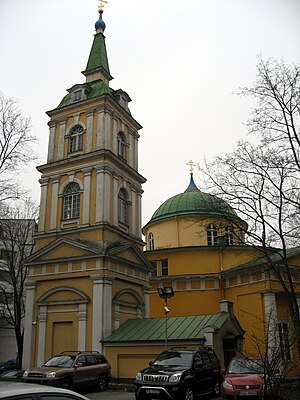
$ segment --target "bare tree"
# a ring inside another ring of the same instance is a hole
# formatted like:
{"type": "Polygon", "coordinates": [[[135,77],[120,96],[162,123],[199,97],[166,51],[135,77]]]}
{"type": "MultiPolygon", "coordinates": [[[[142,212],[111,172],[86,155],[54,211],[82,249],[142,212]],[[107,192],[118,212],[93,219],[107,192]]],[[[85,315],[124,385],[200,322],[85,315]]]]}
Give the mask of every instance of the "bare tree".
{"type": "Polygon", "coordinates": [[[298,358],[300,354],[300,319],[292,269],[289,263],[289,256],[296,250],[292,247],[298,244],[300,233],[299,211],[300,205],[300,66],[289,67],[284,63],[271,60],[265,62],[259,58],[257,78],[252,87],[242,89],[241,94],[253,96],[257,102],[247,123],[249,130],[249,137],[245,140],[241,140],[233,152],[223,157],[217,157],[211,163],[206,163],[202,171],[206,174],[207,184],[214,193],[226,200],[249,225],[245,231],[248,244],[261,251],[264,261],[260,264],[265,265],[266,270],[272,270],[286,293],[288,300],[290,313],[297,339],[298,358]]]}
{"type": "Polygon", "coordinates": [[[25,259],[33,252],[34,246],[34,241],[33,237],[36,227],[37,207],[29,200],[25,200],[24,205],[16,208],[6,208],[5,213],[5,218],[0,218],[0,313],[0,317],[6,324],[14,329],[17,344],[19,364],[22,364],[23,344],[23,326],[22,322],[25,315],[25,282],[27,275],[27,268],[24,263],[25,259]]]}
{"type": "Polygon", "coordinates": [[[16,173],[22,166],[26,165],[35,159],[36,157],[31,146],[36,142],[36,137],[30,134],[31,123],[29,118],[23,116],[17,106],[17,102],[11,98],[7,98],[0,92],[0,201],[13,198],[18,198],[20,189],[16,177],[16,173]]]}

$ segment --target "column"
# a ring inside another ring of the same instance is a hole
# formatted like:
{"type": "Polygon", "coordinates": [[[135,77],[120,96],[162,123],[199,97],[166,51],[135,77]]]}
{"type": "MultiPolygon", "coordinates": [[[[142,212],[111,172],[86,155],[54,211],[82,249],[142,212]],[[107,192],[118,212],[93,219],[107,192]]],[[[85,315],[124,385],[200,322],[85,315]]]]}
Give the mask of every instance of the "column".
{"type": "Polygon", "coordinates": [[[112,283],[114,278],[110,276],[105,276],[103,281],[104,283],[104,292],[103,305],[104,315],[103,326],[102,339],[106,338],[107,337],[111,334],[112,330],[112,283]]]}
{"type": "Polygon", "coordinates": [[[106,169],[104,173],[104,199],[105,197],[104,206],[104,219],[103,217],[104,222],[110,222],[110,213],[112,198],[111,189],[110,191],[111,184],[110,180],[111,176],[109,171],[106,169]]]}
{"type": "Polygon", "coordinates": [[[128,165],[129,165],[133,168],[135,168],[134,161],[134,138],[133,138],[131,130],[129,128],[128,133],[128,157],[127,161],[128,165]]]}
{"type": "Polygon", "coordinates": [[[37,362],[37,366],[41,366],[44,363],[45,359],[45,353],[46,333],[47,313],[47,305],[42,305],[39,310],[38,331],[38,347],[37,362]]]}
{"type": "Polygon", "coordinates": [[[142,194],[141,192],[137,192],[136,212],[137,218],[136,227],[137,225],[137,237],[141,237],[141,220],[142,210],[141,208],[142,194]]]}
{"type": "Polygon", "coordinates": [[[93,123],[94,115],[93,110],[89,110],[87,113],[86,131],[86,135],[85,152],[88,153],[92,151],[92,147],[93,131],[93,123]]]}
{"type": "Polygon", "coordinates": [[[50,230],[54,230],[57,229],[57,207],[58,199],[59,181],[59,177],[54,177],[52,181],[52,194],[51,209],[50,226],[50,230]]]}
{"type": "Polygon", "coordinates": [[[103,197],[104,189],[104,173],[103,168],[98,168],[100,169],[96,169],[96,218],[96,223],[98,222],[102,222],[104,217],[104,205],[103,207],[104,201],[103,203],[104,195],[103,197]]]}
{"type": "Polygon", "coordinates": [[[107,109],[104,114],[104,147],[108,149],[112,148],[110,146],[110,114],[107,109]]]}
{"type": "Polygon", "coordinates": [[[109,276],[95,275],[90,277],[93,281],[93,301],[92,342],[92,350],[97,350],[101,352],[103,351],[102,344],[102,340],[110,334],[112,329],[112,282],[114,278],[109,276]]]}
{"type": "Polygon", "coordinates": [[[98,111],[97,131],[97,135],[96,148],[97,150],[105,148],[104,147],[104,111],[105,110],[101,109],[99,110],[98,111]]]}
{"type": "Polygon", "coordinates": [[[137,194],[135,189],[133,188],[132,187],[131,194],[132,203],[131,208],[131,216],[130,233],[131,233],[135,236],[139,235],[138,234],[137,223],[137,211],[138,213],[137,204],[137,194]]]}
{"type": "Polygon", "coordinates": [[[87,311],[87,307],[86,303],[82,303],[84,304],[79,304],[78,315],[78,351],[82,350],[82,351],[86,350],[86,331],[87,311]]]}
{"type": "Polygon", "coordinates": [[[277,339],[276,330],[277,318],[277,314],[276,295],[274,291],[265,291],[263,293],[265,310],[266,332],[266,336],[269,356],[276,350],[276,337],[277,339]]]}
{"type": "Polygon", "coordinates": [[[102,340],[103,310],[103,277],[100,275],[90,276],[93,281],[93,304],[92,327],[92,351],[98,351],[102,352],[102,343],[99,342],[102,340]]]}
{"type": "Polygon", "coordinates": [[[90,210],[90,198],[91,178],[91,170],[92,169],[88,168],[87,169],[83,169],[84,179],[84,184],[83,203],[83,213],[82,224],[84,225],[88,225],[90,221],[89,222],[90,210]]]}
{"type": "Polygon", "coordinates": [[[134,145],[135,158],[134,156],[135,162],[134,169],[137,170],[138,170],[138,140],[139,136],[137,133],[135,137],[135,143],[134,141],[135,147],[134,145]]]}
{"type": "Polygon", "coordinates": [[[118,154],[118,140],[117,136],[118,130],[118,122],[114,117],[113,121],[113,125],[112,140],[112,150],[117,156],[118,154]]]}
{"type": "Polygon", "coordinates": [[[50,163],[54,161],[54,151],[55,139],[56,121],[51,121],[48,123],[49,129],[50,127],[49,135],[48,154],[47,158],[47,162],[50,163]]]}
{"type": "Polygon", "coordinates": [[[34,321],[34,309],[36,289],[36,281],[27,281],[25,284],[26,295],[25,298],[25,311],[24,334],[23,357],[22,368],[26,369],[31,368],[34,357],[33,351],[35,343],[35,339],[36,321],[34,321]]]}
{"type": "Polygon", "coordinates": [[[48,178],[43,178],[39,180],[39,182],[41,185],[41,193],[40,206],[39,215],[38,230],[39,232],[43,232],[45,231],[45,227],[46,207],[47,194],[48,186],[48,178]]]}
{"type": "Polygon", "coordinates": [[[113,210],[113,222],[112,220],[113,225],[117,226],[118,224],[118,189],[119,187],[118,176],[114,174],[113,177],[113,194],[112,198],[113,206],[112,204],[113,210]]]}
{"type": "Polygon", "coordinates": [[[64,157],[64,145],[66,130],[66,118],[65,118],[60,122],[59,129],[59,136],[58,149],[57,160],[62,160],[64,157]]]}

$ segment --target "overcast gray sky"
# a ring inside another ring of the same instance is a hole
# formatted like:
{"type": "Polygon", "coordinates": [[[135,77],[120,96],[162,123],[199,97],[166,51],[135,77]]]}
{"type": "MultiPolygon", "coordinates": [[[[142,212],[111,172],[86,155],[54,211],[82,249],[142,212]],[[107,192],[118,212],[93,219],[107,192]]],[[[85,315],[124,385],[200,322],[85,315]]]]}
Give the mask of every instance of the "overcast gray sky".
{"type": "MultiPolygon", "coordinates": [[[[139,151],[140,157],[139,172],[148,179],[144,186],[143,207],[143,224],[147,223],[153,213],[164,200],[185,190],[189,181],[189,172],[186,163],[191,159],[196,163],[202,163],[204,157],[209,158],[232,151],[237,139],[243,137],[246,131],[243,125],[249,113],[250,101],[234,95],[240,87],[252,84],[256,74],[257,55],[261,54],[264,59],[271,57],[291,63],[298,63],[300,59],[300,0],[162,0],[155,2],[140,0],[108,0],[103,16],[106,26],[105,36],[111,74],[114,78],[110,87],[127,91],[132,100],[130,109],[134,117],[142,126],[139,151]]],[[[66,93],[66,89],[85,80],[81,73],[85,68],[93,39],[94,25],[98,17],[97,9],[99,2],[95,0],[0,0],[0,89],[6,96],[18,98],[22,112],[32,118],[32,131],[39,139],[37,150],[40,155],[40,165],[46,162],[48,131],[46,111],[55,108],[66,93]]],[[[39,175],[33,166],[24,172],[24,185],[32,191],[32,197],[39,201],[40,189],[38,181],[39,175]]],[[[201,190],[201,182],[195,170],[195,182],[201,190]]]]}

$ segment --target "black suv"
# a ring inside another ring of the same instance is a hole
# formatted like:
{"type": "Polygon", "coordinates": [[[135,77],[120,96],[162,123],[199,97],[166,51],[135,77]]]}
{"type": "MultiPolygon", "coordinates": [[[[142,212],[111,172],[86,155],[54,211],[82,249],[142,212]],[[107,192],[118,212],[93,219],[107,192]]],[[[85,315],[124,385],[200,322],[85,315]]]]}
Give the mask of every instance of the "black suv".
{"type": "Polygon", "coordinates": [[[96,385],[99,391],[105,391],[110,380],[111,376],[111,367],[109,363],[103,355],[96,351],[91,352],[75,351],[65,351],[51,358],[40,367],[34,367],[25,371],[21,379],[22,382],[33,383],[48,384],[46,385],[58,386],[69,389],[75,388],[81,386],[96,385]]]}
{"type": "Polygon", "coordinates": [[[162,352],[154,361],[149,363],[149,367],[142,370],[137,374],[134,385],[135,391],[135,396],[137,400],[148,399],[169,399],[192,400],[199,395],[211,394],[218,397],[220,393],[221,373],[221,368],[220,363],[213,349],[209,347],[202,347],[195,349],[175,348],[162,352]]]}

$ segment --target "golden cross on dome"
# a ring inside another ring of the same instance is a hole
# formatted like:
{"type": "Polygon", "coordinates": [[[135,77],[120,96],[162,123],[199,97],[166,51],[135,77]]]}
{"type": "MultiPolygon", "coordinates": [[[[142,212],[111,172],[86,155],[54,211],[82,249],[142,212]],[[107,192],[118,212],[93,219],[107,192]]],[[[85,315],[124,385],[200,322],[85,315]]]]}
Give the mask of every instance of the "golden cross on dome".
{"type": "Polygon", "coordinates": [[[107,2],[106,0],[99,0],[100,2],[100,6],[99,4],[98,10],[99,12],[103,12],[104,6],[103,2],[104,3],[108,3],[107,2]]]}
{"type": "Polygon", "coordinates": [[[192,175],[193,171],[193,167],[197,166],[196,165],[191,159],[188,163],[186,163],[187,166],[188,164],[190,168],[190,172],[192,175]]]}

